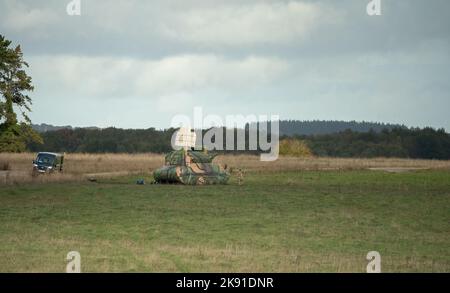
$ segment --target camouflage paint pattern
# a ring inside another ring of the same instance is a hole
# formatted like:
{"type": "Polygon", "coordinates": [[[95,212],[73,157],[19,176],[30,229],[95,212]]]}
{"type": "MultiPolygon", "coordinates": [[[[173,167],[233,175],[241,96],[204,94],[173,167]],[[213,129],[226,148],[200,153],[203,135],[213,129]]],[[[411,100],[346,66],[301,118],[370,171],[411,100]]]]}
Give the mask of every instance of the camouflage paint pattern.
{"type": "Polygon", "coordinates": [[[152,173],[156,183],[180,183],[190,185],[223,184],[226,184],[229,178],[229,174],[218,165],[211,162],[215,156],[204,153],[200,151],[184,150],[177,150],[166,155],[165,160],[165,165],[152,173]]]}

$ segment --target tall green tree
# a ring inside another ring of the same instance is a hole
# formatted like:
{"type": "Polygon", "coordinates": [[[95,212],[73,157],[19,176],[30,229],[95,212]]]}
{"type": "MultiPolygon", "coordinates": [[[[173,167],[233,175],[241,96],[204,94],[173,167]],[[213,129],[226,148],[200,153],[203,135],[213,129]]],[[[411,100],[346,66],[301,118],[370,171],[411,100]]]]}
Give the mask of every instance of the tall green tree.
{"type": "Polygon", "coordinates": [[[25,70],[28,65],[23,59],[23,55],[20,46],[11,47],[11,41],[7,40],[4,36],[0,35],[0,151],[9,152],[20,152],[26,150],[26,144],[30,142],[42,143],[42,139],[31,127],[31,121],[27,114],[32,110],[30,108],[32,103],[31,98],[25,93],[33,91],[32,79],[27,74],[25,70]],[[24,121],[19,122],[15,111],[19,111],[24,121]]]}

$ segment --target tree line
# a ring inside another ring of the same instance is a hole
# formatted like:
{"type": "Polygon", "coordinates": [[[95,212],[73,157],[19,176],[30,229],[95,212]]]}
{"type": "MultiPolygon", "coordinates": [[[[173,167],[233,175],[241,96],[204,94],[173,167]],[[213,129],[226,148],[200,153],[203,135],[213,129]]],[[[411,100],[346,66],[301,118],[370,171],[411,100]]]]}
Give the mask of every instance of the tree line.
{"type": "Polygon", "coordinates": [[[298,136],[295,138],[305,140],[307,144],[316,156],[344,157],[360,157],[364,158],[383,157],[415,158],[428,159],[450,159],[450,135],[443,129],[436,130],[428,127],[423,129],[415,128],[401,128],[385,129],[380,132],[376,132],[372,130],[368,132],[357,132],[349,130],[332,134],[305,136],[298,136]]]}
{"type": "MultiPolygon", "coordinates": [[[[281,140],[289,138],[304,142],[314,156],[343,157],[362,157],[366,158],[377,157],[419,158],[430,159],[450,159],[450,135],[443,129],[398,127],[390,129],[386,128],[379,132],[372,130],[365,132],[354,131],[349,129],[335,133],[325,134],[281,136],[281,140]]],[[[103,129],[87,129],[83,128],[63,129],[41,133],[44,143],[29,142],[27,146],[29,151],[81,152],[96,153],[137,153],[144,152],[165,153],[172,150],[170,142],[175,129],[156,130],[155,128],[143,129],[121,129],[112,127],[103,129]]],[[[235,129],[226,129],[222,140],[226,143],[226,133],[235,129]]],[[[248,129],[247,127],[245,144],[248,151],[248,129]]],[[[222,151],[232,153],[237,151],[222,151]]],[[[260,149],[252,152],[259,153],[260,149]]]]}
{"type": "Polygon", "coordinates": [[[347,121],[325,120],[313,120],[309,121],[289,120],[281,120],[279,124],[280,130],[280,134],[289,136],[298,135],[312,135],[336,133],[344,131],[349,129],[356,132],[367,132],[371,131],[380,132],[385,129],[402,128],[407,128],[403,125],[385,123],[360,121],[347,121]]]}

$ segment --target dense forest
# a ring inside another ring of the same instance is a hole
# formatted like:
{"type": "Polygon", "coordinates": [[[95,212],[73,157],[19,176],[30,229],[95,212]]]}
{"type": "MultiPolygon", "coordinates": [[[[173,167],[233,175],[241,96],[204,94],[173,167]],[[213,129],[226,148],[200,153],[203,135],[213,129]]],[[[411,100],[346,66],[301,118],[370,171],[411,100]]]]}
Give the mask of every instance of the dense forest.
{"type": "MultiPolygon", "coordinates": [[[[349,129],[356,132],[367,132],[371,130],[378,132],[382,131],[383,129],[406,128],[405,126],[396,124],[390,124],[374,122],[369,122],[361,121],[363,122],[351,121],[321,120],[304,121],[294,120],[281,120],[279,124],[280,128],[280,134],[289,136],[298,135],[304,135],[327,134],[335,133],[347,130],[349,129]]],[[[75,129],[71,126],[55,126],[43,123],[39,125],[35,124],[32,125],[34,130],[41,132],[53,131],[63,129],[75,129]]],[[[89,129],[100,129],[96,127],[86,127],[89,129]]]]}
{"type": "MultiPolygon", "coordinates": [[[[339,122],[335,126],[333,121],[318,121],[316,127],[313,127],[314,122],[303,122],[310,126],[306,132],[313,132],[313,134],[304,134],[298,130],[292,136],[282,132],[281,139],[292,138],[303,141],[309,148],[312,154],[318,156],[343,157],[389,157],[412,158],[441,159],[450,159],[450,135],[444,129],[422,128],[409,128],[402,126],[387,125],[387,127],[379,129],[386,124],[375,124],[379,128],[364,130],[370,123],[347,122],[350,127],[342,131],[332,131],[332,129],[341,129],[345,124],[339,122]]],[[[31,151],[80,152],[99,153],[131,153],[148,152],[163,153],[171,150],[170,140],[175,129],[156,130],[155,128],[144,129],[92,128],[79,128],[63,127],[56,130],[41,132],[45,144],[29,143],[27,148],[31,151]]],[[[281,125],[286,122],[291,125],[296,125],[282,120],[281,125]]],[[[226,131],[224,131],[224,143],[226,140],[226,131]]],[[[234,130],[228,128],[228,132],[234,130]]],[[[248,140],[246,144],[248,150],[248,140]]],[[[246,132],[248,137],[248,128],[246,132]]]]}
{"type": "Polygon", "coordinates": [[[403,128],[407,128],[402,125],[372,122],[340,121],[321,121],[317,120],[311,121],[285,120],[281,120],[280,123],[280,134],[289,136],[298,135],[307,135],[328,134],[341,132],[349,129],[355,132],[368,132],[372,130],[376,132],[380,132],[384,129],[403,128]]]}
{"type": "Polygon", "coordinates": [[[40,150],[59,152],[113,153],[128,153],[151,152],[160,153],[169,151],[171,148],[171,139],[174,129],[161,130],[157,130],[153,128],[145,129],[120,129],[111,127],[103,129],[95,128],[63,128],[58,130],[48,131],[40,133],[44,140],[44,144],[30,143],[27,148],[32,151],[42,151],[40,150]]]}
{"type": "Polygon", "coordinates": [[[349,130],[333,134],[306,136],[297,136],[297,138],[305,140],[315,156],[343,157],[362,157],[366,158],[377,157],[421,158],[428,159],[450,159],[450,135],[442,129],[437,130],[430,128],[418,129],[394,128],[390,130],[386,129],[378,133],[374,131],[365,132],[356,132],[349,130]]]}

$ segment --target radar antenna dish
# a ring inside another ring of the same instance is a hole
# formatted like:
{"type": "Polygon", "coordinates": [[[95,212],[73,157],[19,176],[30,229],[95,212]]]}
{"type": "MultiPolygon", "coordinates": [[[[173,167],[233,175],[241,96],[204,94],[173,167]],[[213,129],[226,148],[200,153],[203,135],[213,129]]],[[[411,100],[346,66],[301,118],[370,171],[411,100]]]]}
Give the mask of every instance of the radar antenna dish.
{"type": "Polygon", "coordinates": [[[185,127],[181,127],[176,133],[175,142],[175,146],[183,148],[184,150],[188,150],[194,147],[195,147],[196,139],[196,133],[194,132],[189,128],[185,127]]]}

